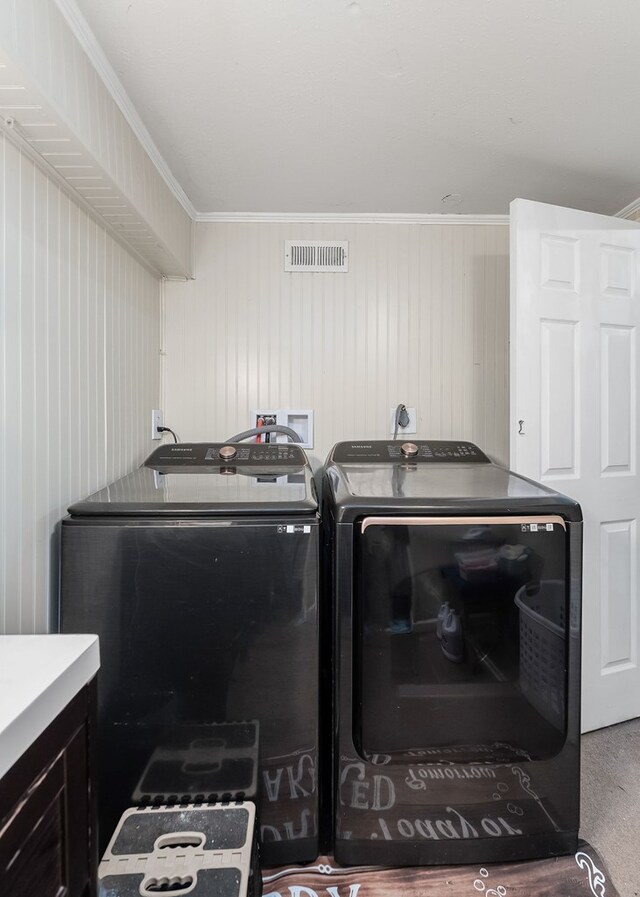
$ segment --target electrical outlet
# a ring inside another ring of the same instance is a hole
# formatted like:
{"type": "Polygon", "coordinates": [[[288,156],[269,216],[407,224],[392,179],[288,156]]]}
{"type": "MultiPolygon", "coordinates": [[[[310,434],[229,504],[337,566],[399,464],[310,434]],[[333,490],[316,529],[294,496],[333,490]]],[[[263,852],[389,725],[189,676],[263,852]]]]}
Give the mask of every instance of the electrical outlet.
{"type": "Polygon", "coordinates": [[[152,410],[151,429],[151,440],[160,440],[162,437],[162,433],[158,432],[158,428],[163,426],[163,411],[155,409],[156,410],[152,410]]]}
{"type": "MultiPolygon", "coordinates": [[[[415,434],[417,433],[417,412],[415,407],[407,407],[406,409],[409,416],[409,424],[405,427],[398,426],[398,436],[402,435],[415,434]]],[[[395,422],[396,406],[390,409],[390,429],[389,431],[392,436],[395,432],[395,422]]]]}

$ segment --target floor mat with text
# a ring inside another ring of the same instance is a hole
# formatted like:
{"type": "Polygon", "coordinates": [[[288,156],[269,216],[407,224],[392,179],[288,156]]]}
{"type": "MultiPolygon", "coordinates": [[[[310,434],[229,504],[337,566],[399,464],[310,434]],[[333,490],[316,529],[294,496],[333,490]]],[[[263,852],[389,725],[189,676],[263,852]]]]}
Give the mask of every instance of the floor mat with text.
{"type": "Polygon", "coordinates": [[[586,897],[621,897],[611,881],[603,861],[587,842],[581,842],[575,855],[547,859],[487,865],[395,868],[375,866],[339,867],[331,857],[321,857],[311,865],[263,870],[263,897],[393,897],[426,897],[432,893],[435,897],[489,897],[586,897]]]}

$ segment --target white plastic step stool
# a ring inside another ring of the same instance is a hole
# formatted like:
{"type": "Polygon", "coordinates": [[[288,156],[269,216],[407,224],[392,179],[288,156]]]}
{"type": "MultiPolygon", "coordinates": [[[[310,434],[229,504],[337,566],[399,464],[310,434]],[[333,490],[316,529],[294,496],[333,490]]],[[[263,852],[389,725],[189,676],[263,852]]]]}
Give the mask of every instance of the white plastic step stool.
{"type": "Polygon", "coordinates": [[[128,809],[122,816],[99,866],[99,897],[157,897],[163,893],[178,897],[257,897],[261,884],[257,861],[255,830],[255,805],[249,802],[150,807],[128,809]]]}

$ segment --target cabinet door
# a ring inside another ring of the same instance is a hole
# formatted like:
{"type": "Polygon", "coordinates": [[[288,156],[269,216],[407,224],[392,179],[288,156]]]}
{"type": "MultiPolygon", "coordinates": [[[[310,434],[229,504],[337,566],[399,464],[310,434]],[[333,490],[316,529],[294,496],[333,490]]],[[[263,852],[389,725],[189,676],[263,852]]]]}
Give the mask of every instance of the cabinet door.
{"type": "Polygon", "coordinates": [[[85,691],[71,703],[0,782],[0,894],[4,897],[89,897],[95,893],[95,873],[93,809],[90,804],[88,749],[87,695],[85,691]]]}
{"type": "Polygon", "coordinates": [[[32,894],[41,897],[72,897],[68,885],[68,874],[64,845],[65,812],[64,801],[64,757],[60,756],[55,762],[33,785],[6,825],[0,840],[0,879],[3,883],[3,890],[7,897],[25,897],[32,894]]]}

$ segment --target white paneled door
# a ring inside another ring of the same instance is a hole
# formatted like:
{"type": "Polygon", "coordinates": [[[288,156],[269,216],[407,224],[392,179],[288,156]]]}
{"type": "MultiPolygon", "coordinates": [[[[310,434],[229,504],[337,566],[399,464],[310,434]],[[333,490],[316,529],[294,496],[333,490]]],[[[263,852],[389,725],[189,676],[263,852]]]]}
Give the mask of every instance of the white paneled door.
{"type": "Polygon", "coordinates": [[[582,712],[584,732],[640,715],[640,693],[638,587],[638,520],[640,513],[640,478],[637,458],[638,410],[637,365],[640,324],[640,224],[625,220],[518,199],[511,204],[511,467],[580,501],[584,518],[582,712]]]}

